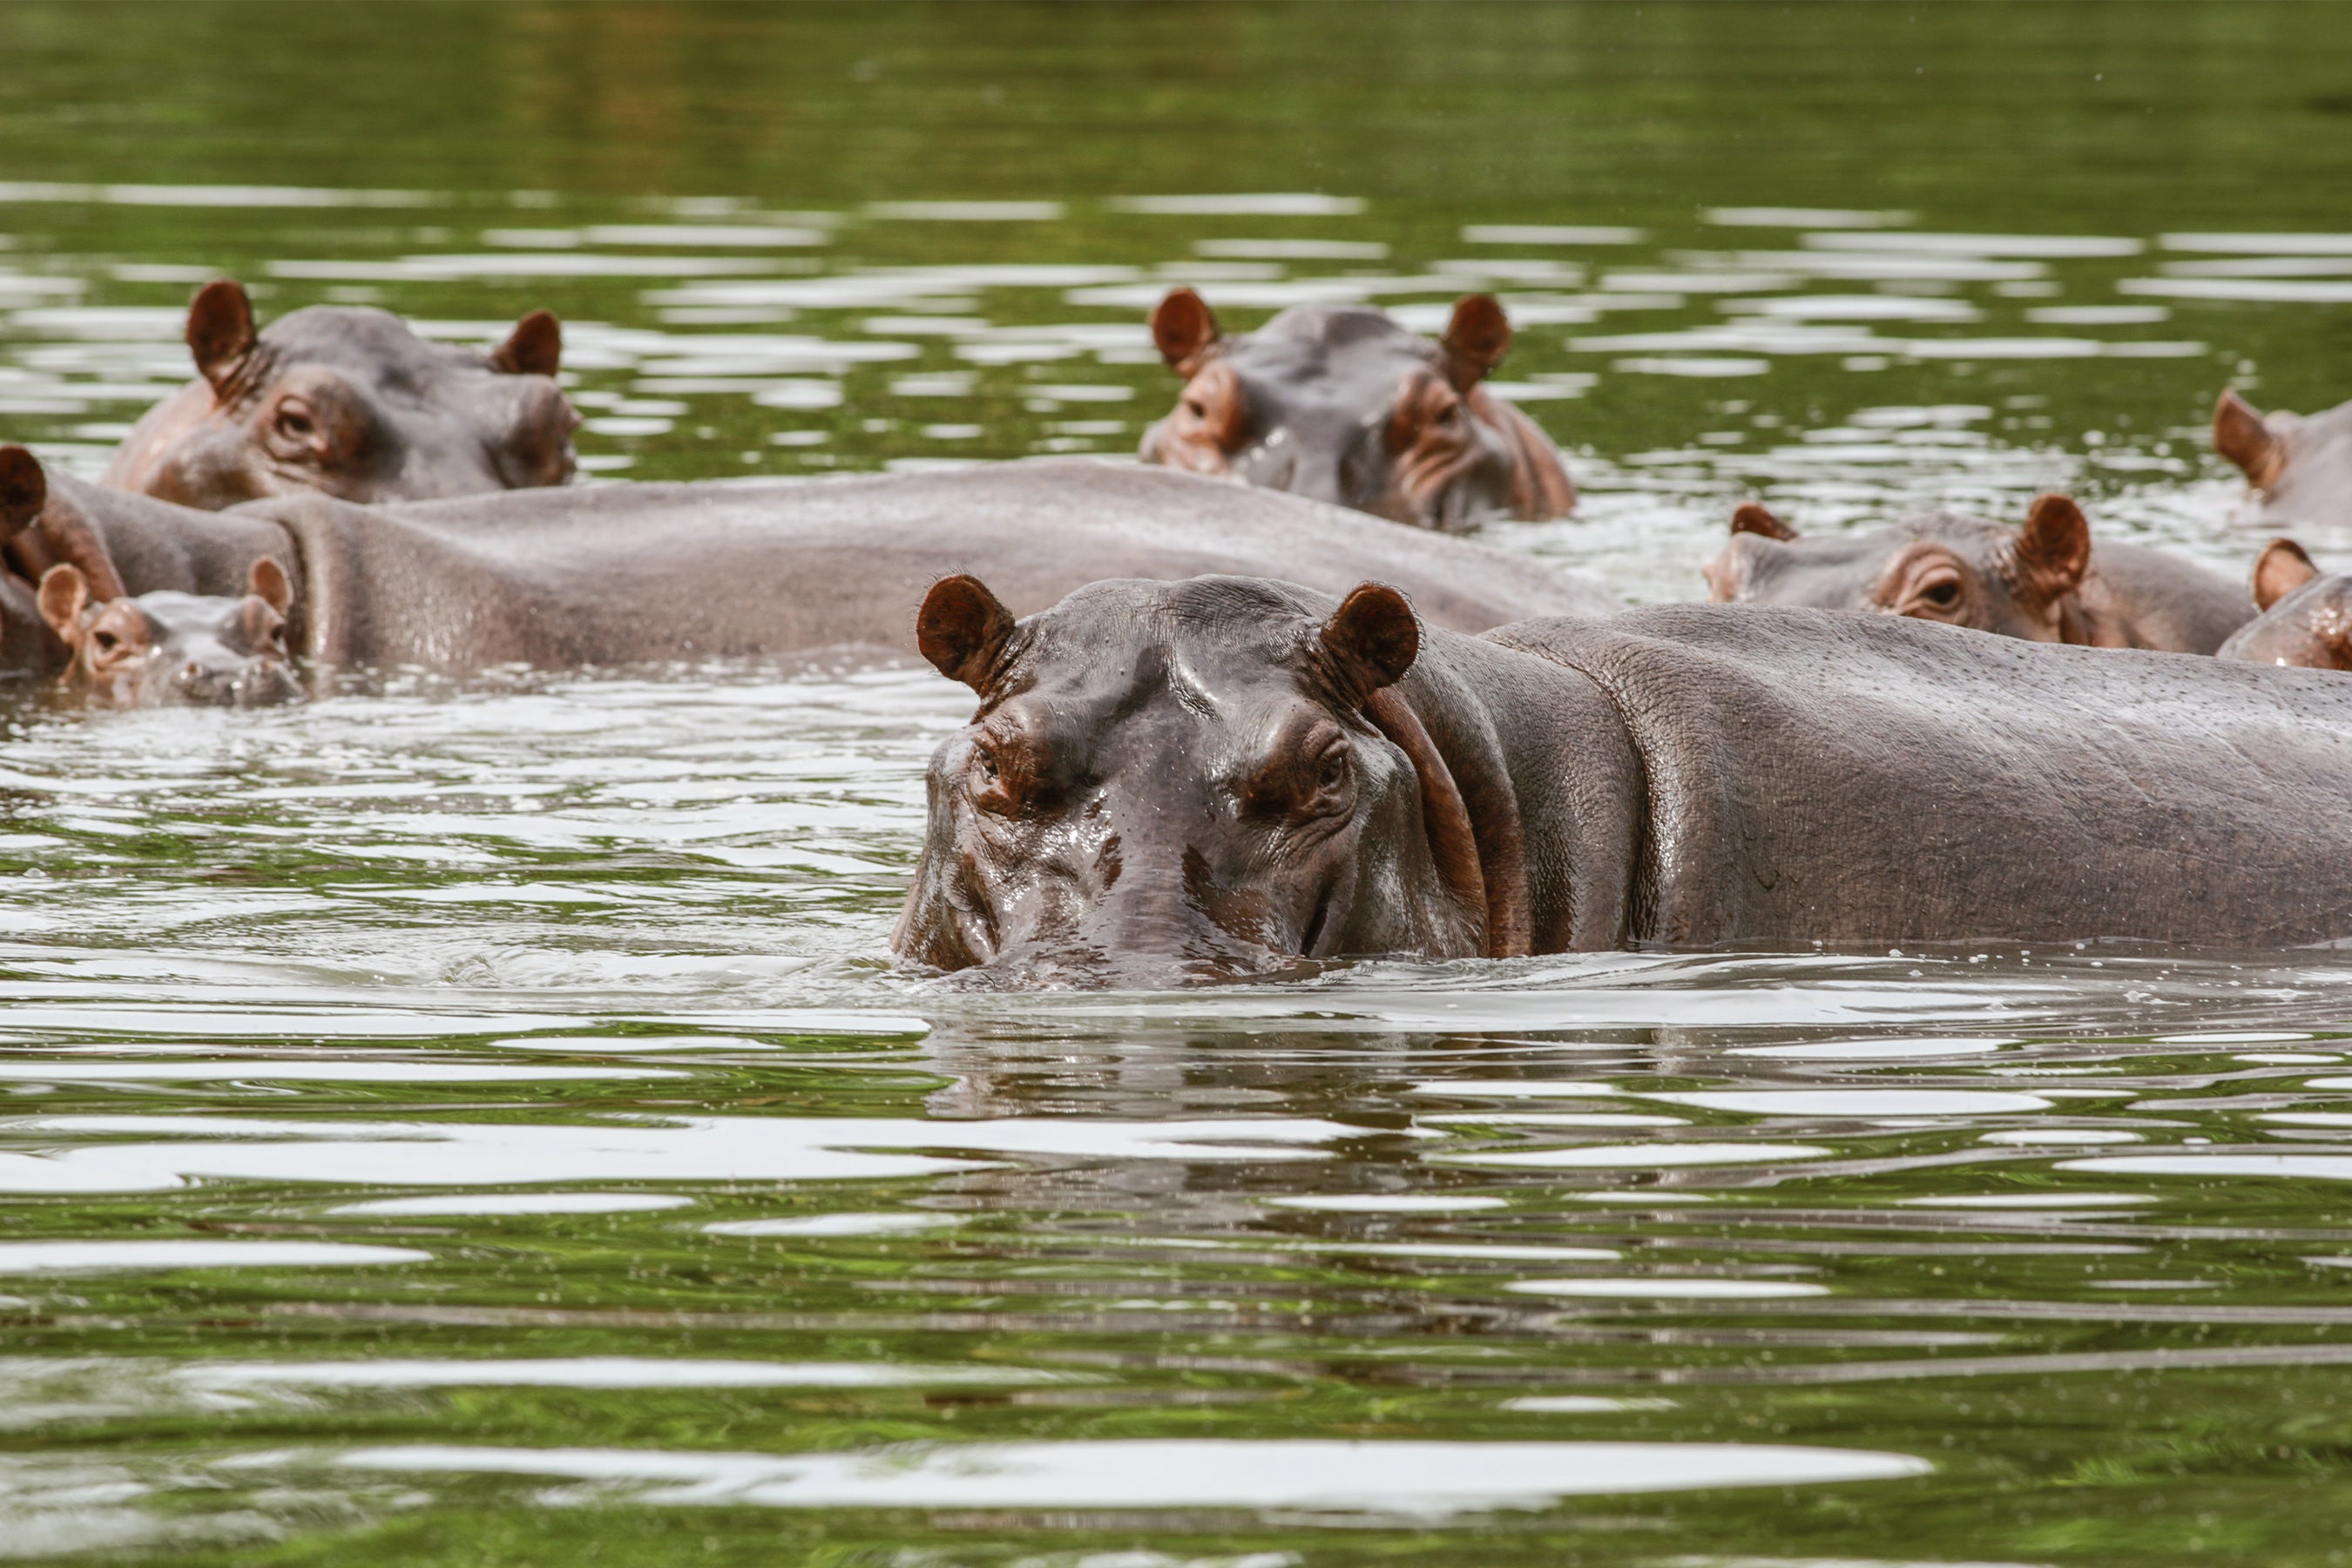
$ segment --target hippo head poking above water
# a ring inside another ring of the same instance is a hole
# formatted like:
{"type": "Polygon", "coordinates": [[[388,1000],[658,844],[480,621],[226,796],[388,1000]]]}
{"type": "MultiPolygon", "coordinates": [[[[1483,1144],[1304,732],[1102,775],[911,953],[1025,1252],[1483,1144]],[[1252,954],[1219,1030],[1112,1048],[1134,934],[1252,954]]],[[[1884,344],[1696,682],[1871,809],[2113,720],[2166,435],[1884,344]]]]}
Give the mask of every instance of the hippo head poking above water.
{"type": "Polygon", "coordinates": [[[205,286],[191,306],[186,335],[201,377],[144,415],[106,470],[102,482],[208,510],[274,495],[316,491],[360,503],[428,499],[568,483],[576,467],[571,438],[580,418],[556,384],[562,331],[556,318],[542,310],[525,316],[504,342],[488,353],[427,342],[389,312],[366,308],[313,307],[295,311],[257,332],[243,287],[225,279],[205,286]]]}
{"type": "Polygon", "coordinates": [[[285,617],[291,599],[289,582],[277,561],[263,558],[251,570],[248,595],[239,599],[161,591],[100,600],[79,566],[54,565],[44,574],[37,592],[40,614],[67,649],[68,683],[102,705],[127,708],[185,705],[257,707],[289,701],[299,696],[287,644],[285,617]]]}
{"type": "Polygon", "coordinates": [[[1415,662],[1421,636],[1412,607],[1395,589],[1366,583],[1341,602],[1282,584],[1228,577],[1096,583],[1019,624],[977,579],[958,575],[935,584],[920,609],[918,642],[935,667],[980,693],[977,715],[932,755],[927,841],[892,944],[900,956],[943,970],[982,968],[1009,984],[1147,984],[1281,976],[1339,955],[1402,951],[1440,957],[1525,950],[1524,915],[1494,915],[1463,795],[1417,717],[1392,689],[1415,662]]]}
{"type": "Polygon", "coordinates": [[[2283,538],[2273,541],[2259,556],[2252,575],[2253,600],[2262,614],[2233,635],[2217,652],[2221,658],[2265,664],[2352,671],[2352,574],[2325,574],[2294,541],[2283,538]]]}
{"type": "Polygon", "coordinates": [[[2213,422],[2214,447],[2246,476],[2255,505],[2247,521],[2317,528],[2352,528],[2352,401],[2316,415],[2300,416],[2284,412],[2263,413],[2233,391],[2225,391],[2217,402],[2213,422]]]}
{"type": "Polygon", "coordinates": [[[1754,602],[1899,615],[2036,641],[2210,653],[2249,616],[2242,591],[2215,572],[2145,548],[2118,543],[2093,544],[2087,521],[2075,502],[2063,494],[2036,497],[2021,527],[1943,511],[1916,516],[1868,533],[1804,538],[1758,502],[1737,509],[1727,549],[1702,567],[1714,602],[1754,602]]]}
{"type": "Polygon", "coordinates": [[[1511,331],[1500,304],[1486,294],[1461,299],[1443,339],[1433,343],[1374,308],[1316,304],[1287,309],[1254,332],[1224,336],[1205,302],[1192,289],[1177,289],[1153,310],[1150,328],[1164,360],[1186,382],[1175,410],[1150,428],[1140,447],[1144,460],[1291,492],[1424,527],[1459,531],[1504,518],[1537,521],[1567,515],[1576,498],[1557,447],[1527,416],[1481,384],[1510,347],[1511,331]]]}

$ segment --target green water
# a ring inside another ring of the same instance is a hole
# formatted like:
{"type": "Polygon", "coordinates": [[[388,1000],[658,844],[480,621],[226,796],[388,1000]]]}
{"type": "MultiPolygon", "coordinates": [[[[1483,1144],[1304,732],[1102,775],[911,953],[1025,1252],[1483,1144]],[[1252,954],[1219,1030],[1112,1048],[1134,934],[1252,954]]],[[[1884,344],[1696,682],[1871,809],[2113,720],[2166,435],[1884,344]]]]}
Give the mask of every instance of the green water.
{"type": "MultiPolygon", "coordinates": [[[[1172,995],[989,996],[891,969],[885,942],[920,833],[921,759],[965,709],[929,671],[814,664],[584,678],[386,675],[287,712],[85,715],[31,700],[0,721],[0,1559],[217,1563],[825,1563],[873,1568],[1322,1568],[1333,1564],[2327,1564],[2352,1556],[2352,968],[2336,952],[2179,954],[2131,948],[1361,964],[1307,985],[1172,995]]],[[[2221,385],[2305,409],[2352,394],[2352,13],[2333,6],[15,6],[0,16],[0,433],[84,473],[186,369],[179,313],[205,277],[245,278],[267,317],[310,301],[377,301],[468,342],[542,304],[560,311],[593,479],[822,472],[1132,447],[1172,393],[1141,325],[1151,299],[1187,281],[1243,326],[1298,298],[1367,299],[1428,324],[1466,289],[1501,293],[1521,326],[1504,379],[1567,449],[1587,499],[1579,520],[1490,534],[1644,600],[1691,597],[1735,496],[1825,529],[1934,501],[2014,516],[2038,489],[2074,489],[2106,536],[2152,538],[2242,573],[2255,546],[2202,426],[2221,385]]]]}

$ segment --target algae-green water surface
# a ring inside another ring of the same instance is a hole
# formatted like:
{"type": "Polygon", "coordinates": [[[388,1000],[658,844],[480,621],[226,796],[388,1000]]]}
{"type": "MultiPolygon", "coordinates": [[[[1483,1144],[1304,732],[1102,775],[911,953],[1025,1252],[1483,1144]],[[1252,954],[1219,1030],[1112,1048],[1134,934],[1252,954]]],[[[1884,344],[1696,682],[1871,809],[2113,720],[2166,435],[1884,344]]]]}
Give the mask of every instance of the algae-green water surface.
{"type": "MultiPolygon", "coordinates": [[[[1353,964],[1309,984],[1173,994],[990,995],[894,970],[885,940],[919,840],[922,758],[969,707],[927,668],[829,660],[575,676],[375,671],[299,710],[98,715],[15,700],[0,756],[0,1558],[231,1563],[826,1563],[874,1568],[1318,1568],[1337,1564],[2321,1564],[2352,1552],[2352,966],[2336,952],[2200,955],[2119,947],[1353,964]]],[[[2103,536],[2162,542],[2242,574],[2257,545],[2203,426],[2221,386],[2296,409],[2352,395],[2352,11],[2323,6],[21,5],[0,12],[0,434],[84,474],[188,369],[179,329],[194,285],[239,275],[267,317],[314,301],[379,302],[455,341],[488,342],[534,306],[562,313],[589,480],[824,472],[1131,449],[1173,392],[1141,323],[1168,286],[1197,286],[1234,326],[1300,300],[1370,300],[1427,327],[1471,289],[1502,295],[1520,330],[1503,379],[1571,455],[1580,518],[1487,535],[1645,601],[1691,597],[1738,496],[1828,531],[1934,502],[2012,518],[2042,489],[2083,496],[2103,536]]]]}

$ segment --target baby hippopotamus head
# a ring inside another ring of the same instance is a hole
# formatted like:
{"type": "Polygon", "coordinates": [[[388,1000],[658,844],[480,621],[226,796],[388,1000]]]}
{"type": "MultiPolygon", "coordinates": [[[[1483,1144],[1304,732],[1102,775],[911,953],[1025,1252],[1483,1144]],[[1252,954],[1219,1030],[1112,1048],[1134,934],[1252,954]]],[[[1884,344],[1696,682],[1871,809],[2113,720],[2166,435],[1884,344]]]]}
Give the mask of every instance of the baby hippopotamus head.
{"type": "Polygon", "coordinates": [[[251,568],[248,595],[240,599],[161,591],[97,602],[82,569],[71,564],[54,565],[42,577],[37,596],[41,616],[68,649],[68,682],[101,704],[123,709],[185,705],[254,707],[290,701],[299,696],[287,644],[285,617],[290,602],[289,582],[278,562],[265,558],[251,568]]]}
{"type": "Polygon", "coordinates": [[[1543,520],[1567,515],[1576,499],[1557,447],[1526,416],[1480,384],[1510,347],[1511,330],[1500,304],[1486,294],[1461,299],[1443,340],[1433,343],[1374,308],[1315,304],[1287,309],[1254,332],[1227,337],[1199,294],[1179,288],[1152,312],[1151,331],[1165,361],[1186,382],[1175,410],[1150,428],[1141,444],[1143,459],[1204,474],[1221,475],[1425,527],[1460,531],[1501,519],[1543,520]]]}
{"type": "Polygon", "coordinates": [[[2352,402],[2310,416],[2283,412],[2263,413],[2232,390],[2223,392],[2214,410],[2213,433],[2216,450],[2235,464],[2246,477],[2255,504],[2252,520],[2322,528],[2352,526],[2352,402]]]}
{"type": "Polygon", "coordinates": [[[929,765],[927,838],[892,945],[903,957],[943,970],[982,969],[1001,984],[1152,984],[1281,976],[1338,955],[1408,951],[1436,956],[1480,954],[1488,924],[1478,857],[1461,795],[1417,718],[1391,689],[1415,663],[1421,637],[1412,607],[1396,589],[1367,583],[1339,603],[1304,589],[1247,578],[1098,582],[1019,623],[981,582],[961,575],[936,584],[919,611],[919,643],[929,660],[981,696],[973,721],[937,748],[929,765]]]}
{"type": "Polygon", "coordinates": [[[561,324],[543,310],[524,317],[503,344],[487,352],[427,342],[389,312],[366,308],[313,307],[295,311],[258,332],[243,287],[225,279],[206,285],[192,304],[186,337],[202,377],[142,416],[102,477],[106,484],[211,510],[273,495],[317,491],[360,503],[436,498],[568,483],[576,465],[571,439],[580,417],[554,382],[561,353],[561,324]]]}
{"type": "Polygon", "coordinates": [[[2220,658],[2284,666],[2352,671],[2352,574],[2324,574],[2294,540],[2273,540],[2258,558],[2252,577],[2253,599],[2262,614],[2232,635],[2216,652],[2220,658]]]}

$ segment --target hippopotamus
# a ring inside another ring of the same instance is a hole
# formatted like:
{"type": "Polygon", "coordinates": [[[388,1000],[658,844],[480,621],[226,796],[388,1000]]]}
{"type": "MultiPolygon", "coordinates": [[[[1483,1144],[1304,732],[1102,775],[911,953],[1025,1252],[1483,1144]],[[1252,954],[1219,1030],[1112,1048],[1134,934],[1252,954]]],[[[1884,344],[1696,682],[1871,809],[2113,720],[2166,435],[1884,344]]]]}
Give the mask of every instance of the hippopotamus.
{"type": "Polygon", "coordinates": [[[986,570],[1024,610],[1042,609],[1081,584],[1105,576],[1188,577],[1205,571],[1246,570],[1342,588],[1370,571],[1411,587],[1434,623],[1475,631],[1538,614],[1606,616],[1621,606],[1603,591],[1518,555],[1287,497],[1132,465],[1054,458],[938,473],[807,480],[713,481],[514,492],[393,506],[360,506],[319,494],[281,496],[215,514],[54,476],[37,521],[5,546],[9,564],[28,582],[59,563],[115,574],[123,592],[244,597],[257,561],[280,562],[289,580],[289,643],[298,657],[332,664],[417,664],[457,669],[507,664],[570,668],[856,647],[914,658],[913,610],[930,583],[956,570],[986,570]]]}
{"type": "Polygon", "coordinates": [[[2221,658],[2322,669],[2352,670],[2352,574],[2323,573],[2296,542],[2283,538],[2272,541],[2258,558],[2252,575],[2253,600],[2262,613],[2229,638],[2217,652],[2221,658]]]}
{"type": "Polygon", "coordinates": [[[1148,430],[1140,446],[1143,460],[1199,473],[1228,477],[1427,528],[1461,531],[1502,519],[1541,521],[1568,515],[1576,495],[1558,448],[1528,416],[1481,384],[1506,354],[1513,334],[1503,309],[1490,295],[1469,295],[1457,301],[1444,338],[1433,343],[1377,309],[1310,303],[1286,310],[1254,332],[1227,337],[1198,292],[1183,287],[1171,291],[1152,312],[1150,329],[1163,359],[1185,383],[1175,409],[1148,430]]]}
{"type": "Polygon", "coordinates": [[[40,614],[68,652],[67,684],[99,705],[131,708],[184,705],[255,707],[287,702],[300,696],[287,642],[285,614],[290,604],[289,581],[278,563],[266,557],[252,566],[248,593],[240,598],[198,595],[160,590],[139,595],[100,596],[79,567],[67,563],[53,566],[42,576],[37,597],[40,614]]]}
{"type": "Polygon", "coordinates": [[[2213,436],[2216,450],[2246,475],[2254,505],[2240,521],[2256,524],[2327,529],[2352,528],[2352,401],[2308,416],[2281,411],[2263,414],[2232,389],[2222,392],[2214,411],[2213,436]]]}
{"type": "Polygon", "coordinates": [[[299,310],[257,332],[249,300],[239,283],[219,279],[196,293],[185,332],[200,377],[142,416],[101,477],[103,483],[209,510],[275,495],[313,491],[360,503],[444,497],[569,483],[575,470],[572,437],[581,419],[555,383],[561,353],[561,323],[547,310],[530,311],[499,347],[483,351],[430,342],[383,310],[321,306],[299,310]]]}
{"type": "Polygon", "coordinates": [[[1775,604],[1875,612],[1969,627],[2027,640],[2210,654],[2253,613],[2242,590],[2207,567],[2147,547],[2091,540],[2088,522],[2071,497],[2046,493],[2033,500],[2021,528],[1945,510],[1921,514],[1867,533],[1803,538],[1759,502],[1745,502],[1734,512],[1728,546],[1702,568],[1713,601],[1775,604]]]}
{"type": "Polygon", "coordinates": [[[910,963],[1018,984],[1158,984],[1298,974],[1351,954],[1454,959],[1619,948],[1784,948],[2115,938],[2255,947],[2352,936],[2351,684],[2315,672],[1990,637],[1917,620],[1774,606],[1665,605],[1604,619],[1539,618],[1471,637],[1426,625],[1395,587],[1367,582],[1341,596],[1256,578],[1097,582],[1025,618],[968,574],[934,584],[917,618],[919,647],[937,669],[978,694],[978,710],[930,759],[925,841],[891,944],[910,963]]]}

